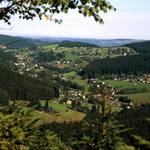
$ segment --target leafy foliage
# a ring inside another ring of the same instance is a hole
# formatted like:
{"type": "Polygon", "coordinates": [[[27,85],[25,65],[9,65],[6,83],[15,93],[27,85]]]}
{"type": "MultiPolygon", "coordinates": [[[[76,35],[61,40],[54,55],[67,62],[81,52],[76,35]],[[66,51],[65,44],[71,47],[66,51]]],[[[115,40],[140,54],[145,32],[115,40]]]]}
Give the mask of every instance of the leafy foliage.
{"type": "Polygon", "coordinates": [[[40,0],[33,0],[35,1],[29,0],[0,0],[0,4],[3,6],[0,9],[0,20],[3,20],[9,24],[10,24],[10,19],[12,15],[19,14],[19,18],[28,19],[32,19],[37,16],[41,19],[42,19],[43,15],[46,19],[53,20],[58,23],[61,23],[61,21],[53,18],[52,16],[57,13],[62,13],[60,12],[67,13],[71,9],[77,9],[79,13],[80,13],[85,16],[91,16],[97,21],[101,23],[103,22],[103,20],[100,16],[99,13],[102,12],[106,13],[109,10],[113,9],[115,10],[112,5],[105,0],[78,0],[80,1],[74,0],[59,0],[55,1],[51,0],[46,1],[40,0]]]}
{"type": "MultiPolygon", "coordinates": [[[[149,116],[150,118],[149,112],[150,114],[150,105],[148,104],[143,104],[143,105],[135,107],[130,110],[122,110],[116,117],[116,118],[120,124],[124,124],[125,128],[127,128],[131,129],[121,133],[121,137],[123,137],[126,141],[128,144],[132,144],[133,145],[137,148],[140,148],[140,150],[150,149],[149,145],[150,143],[150,137],[149,133],[150,129],[150,122],[148,120],[149,116]]],[[[122,129],[123,131],[123,128],[122,129]]]]}
{"type": "Polygon", "coordinates": [[[118,142],[115,147],[115,150],[134,150],[136,149],[132,146],[129,146],[124,143],[120,142],[118,142]]]}
{"type": "Polygon", "coordinates": [[[50,62],[55,60],[59,60],[63,58],[64,57],[63,54],[58,54],[60,53],[57,54],[52,51],[48,51],[50,52],[40,52],[38,53],[36,58],[34,59],[37,60],[39,62],[45,63],[46,62],[50,62]]]}
{"type": "Polygon", "coordinates": [[[149,150],[150,150],[150,141],[146,140],[141,137],[136,135],[132,135],[133,141],[136,147],[140,147],[141,150],[146,150],[144,149],[149,150]]]}
{"type": "Polygon", "coordinates": [[[60,140],[55,134],[51,132],[46,130],[43,128],[40,120],[36,118],[32,118],[31,115],[32,110],[30,109],[21,108],[17,107],[14,108],[15,107],[7,109],[10,110],[4,113],[1,109],[0,114],[0,149],[26,149],[30,149],[28,150],[35,149],[52,150],[57,149],[66,150],[68,149],[60,140]]]}
{"type": "Polygon", "coordinates": [[[114,150],[114,148],[116,144],[119,139],[116,134],[115,131],[114,127],[112,125],[108,126],[107,127],[107,131],[104,136],[103,133],[101,131],[102,123],[101,116],[98,116],[94,118],[92,117],[91,119],[88,115],[83,121],[81,125],[80,133],[77,138],[76,141],[73,142],[74,147],[76,147],[78,149],[82,150],[86,149],[95,150],[114,150]]]}

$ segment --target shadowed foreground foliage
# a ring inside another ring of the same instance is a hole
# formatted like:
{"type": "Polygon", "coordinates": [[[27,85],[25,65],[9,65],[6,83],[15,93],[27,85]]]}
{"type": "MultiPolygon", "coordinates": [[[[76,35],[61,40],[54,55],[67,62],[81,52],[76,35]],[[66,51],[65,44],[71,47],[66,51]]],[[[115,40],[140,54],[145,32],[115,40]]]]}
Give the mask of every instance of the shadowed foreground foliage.
{"type": "Polygon", "coordinates": [[[41,121],[37,118],[33,119],[30,114],[32,111],[31,109],[19,108],[20,107],[14,108],[15,107],[7,108],[6,107],[0,110],[0,149],[6,149],[17,150],[15,149],[21,150],[19,149],[26,150],[32,150],[34,149],[39,150],[43,149],[44,150],[53,150],[57,149],[66,150],[68,149],[60,140],[57,136],[57,135],[52,132],[49,131],[44,128],[41,121]]]}

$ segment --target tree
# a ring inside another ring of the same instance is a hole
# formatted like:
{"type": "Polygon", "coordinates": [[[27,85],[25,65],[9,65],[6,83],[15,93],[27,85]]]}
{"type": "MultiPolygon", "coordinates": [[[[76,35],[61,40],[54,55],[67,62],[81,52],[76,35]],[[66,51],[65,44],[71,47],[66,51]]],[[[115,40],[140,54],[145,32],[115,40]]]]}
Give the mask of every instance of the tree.
{"type": "Polygon", "coordinates": [[[39,110],[41,110],[41,105],[39,101],[40,100],[32,99],[29,104],[28,107],[34,107],[34,109],[39,110]]]}
{"type": "Polygon", "coordinates": [[[69,150],[69,149],[65,144],[61,142],[60,138],[54,133],[44,128],[43,125],[42,121],[37,118],[32,117],[33,110],[31,109],[24,108],[17,106],[15,110],[12,111],[11,105],[10,108],[4,113],[1,109],[0,112],[0,149],[6,150],[7,149],[16,150],[14,149],[23,150],[39,149],[42,150],[53,150],[55,149],[60,150],[58,149],[65,150],[69,150]]]}
{"type": "Polygon", "coordinates": [[[96,96],[96,102],[100,107],[101,105],[101,123],[102,121],[101,131],[102,135],[105,135],[107,131],[107,125],[108,127],[107,123],[109,122],[110,115],[111,117],[113,103],[116,98],[115,93],[115,89],[108,84],[105,84],[104,82],[101,82],[93,84],[93,88],[92,86],[91,89],[90,89],[94,96],[95,98],[96,96]]]}
{"type": "Polygon", "coordinates": [[[7,106],[9,103],[9,99],[7,91],[1,90],[0,88],[0,105],[5,106],[7,106]]]}
{"type": "Polygon", "coordinates": [[[44,107],[45,111],[48,111],[49,107],[49,103],[47,99],[45,102],[45,106],[44,107]]]}
{"type": "Polygon", "coordinates": [[[82,122],[81,127],[81,129],[79,137],[77,137],[77,142],[75,142],[75,146],[80,147],[81,150],[83,149],[98,150],[114,150],[117,143],[121,141],[121,138],[119,137],[117,132],[119,131],[117,122],[114,119],[114,117],[112,113],[112,109],[113,103],[115,99],[115,93],[114,88],[113,88],[108,84],[103,83],[101,82],[97,82],[91,87],[91,91],[94,97],[96,98],[94,103],[92,106],[92,107],[82,122]]]}
{"type": "Polygon", "coordinates": [[[52,20],[58,23],[61,23],[61,20],[53,19],[53,15],[55,14],[64,13],[68,13],[69,10],[74,9],[78,10],[79,13],[86,17],[87,16],[92,17],[98,22],[103,23],[103,19],[101,17],[99,13],[102,12],[106,13],[109,10],[115,10],[115,9],[110,3],[105,0],[44,0],[0,0],[0,20],[2,20],[7,23],[10,24],[10,19],[12,15],[14,15],[18,14],[19,16],[19,18],[26,19],[32,19],[38,16],[41,20],[43,16],[44,17],[49,20],[52,20]]]}

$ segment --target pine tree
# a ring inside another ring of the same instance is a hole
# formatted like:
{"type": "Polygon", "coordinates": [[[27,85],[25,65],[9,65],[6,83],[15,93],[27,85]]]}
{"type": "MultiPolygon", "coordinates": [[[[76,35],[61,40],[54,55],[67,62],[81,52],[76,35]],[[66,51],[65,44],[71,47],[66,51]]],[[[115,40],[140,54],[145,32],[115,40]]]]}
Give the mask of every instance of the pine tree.
{"type": "Polygon", "coordinates": [[[0,111],[0,149],[3,150],[7,149],[14,150],[24,150],[29,149],[34,150],[32,149],[39,150],[52,150],[56,149],[65,150],[69,150],[69,149],[65,144],[61,142],[60,137],[59,139],[57,135],[50,131],[45,129],[43,125],[42,121],[37,118],[33,118],[32,115],[32,109],[23,108],[20,106],[16,106],[14,111],[11,106],[5,113],[1,110],[0,111]]]}
{"type": "Polygon", "coordinates": [[[9,105],[9,99],[7,91],[5,91],[0,89],[0,105],[5,106],[9,105]]]}
{"type": "Polygon", "coordinates": [[[47,111],[49,110],[49,104],[48,100],[45,100],[45,103],[44,110],[47,111]]]}

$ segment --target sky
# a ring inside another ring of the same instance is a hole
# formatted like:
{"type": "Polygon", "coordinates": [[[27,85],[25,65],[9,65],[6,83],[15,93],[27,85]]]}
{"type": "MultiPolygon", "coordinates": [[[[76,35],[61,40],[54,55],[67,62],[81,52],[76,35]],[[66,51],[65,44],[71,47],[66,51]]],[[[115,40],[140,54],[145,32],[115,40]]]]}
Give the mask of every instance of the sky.
{"type": "Polygon", "coordinates": [[[7,25],[0,22],[0,34],[14,35],[21,36],[39,36],[60,37],[64,37],[85,38],[108,39],[114,39],[118,38],[125,39],[123,38],[130,39],[149,39],[150,41],[150,0],[107,0],[118,10],[115,12],[111,11],[106,14],[102,14],[102,16],[104,20],[104,24],[100,24],[95,22],[93,18],[86,18],[79,14],[75,11],[70,11],[68,15],[61,14],[56,16],[56,18],[64,20],[63,21],[61,25],[60,25],[50,21],[44,20],[35,19],[32,21],[27,21],[18,19],[16,16],[11,18],[11,26],[7,26],[7,25]]]}

